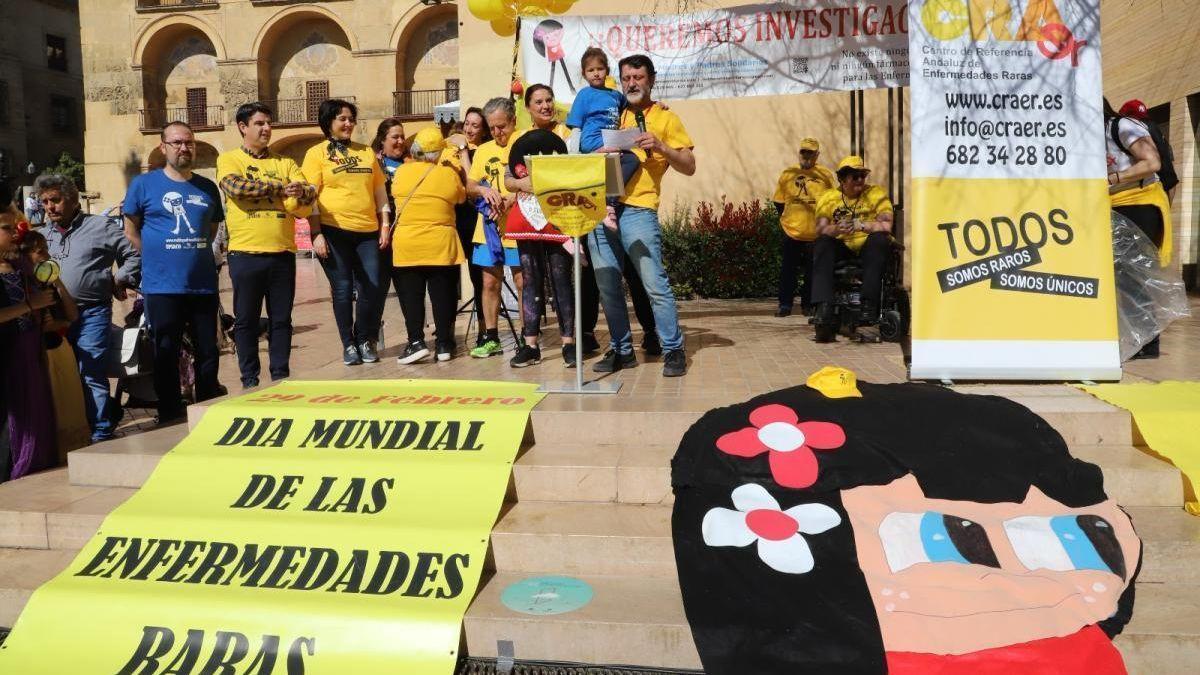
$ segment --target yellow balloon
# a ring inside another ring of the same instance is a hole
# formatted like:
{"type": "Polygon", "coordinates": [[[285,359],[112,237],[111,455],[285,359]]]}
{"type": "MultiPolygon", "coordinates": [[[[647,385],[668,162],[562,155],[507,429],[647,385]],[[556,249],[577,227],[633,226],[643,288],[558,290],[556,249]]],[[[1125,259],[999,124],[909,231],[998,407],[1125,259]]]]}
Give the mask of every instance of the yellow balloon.
{"type": "Polygon", "coordinates": [[[573,5],[575,0],[548,0],[545,5],[549,11],[555,14],[565,14],[573,5]]]}
{"type": "Polygon", "coordinates": [[[502,0],[468,0],[468,8],[471,14],[481,20],[490,22],[501,18],[505,15],[506,3],[502,0]]]}
{"type": "Polygon", "coordinates": [[[516,31],[516,21],[511,17],[504,17],[490,22],[491,28],[498,36],[505,37],[510,37],[514,35],[516,31]]]}
{"type": "Polygon", "coordinates": [[[518,13],[523,16],[547,16],[551,13],[546,7],[538,4],[533,4],[528,0],[526,0],[526,3],[521,6],[518,13]]]}

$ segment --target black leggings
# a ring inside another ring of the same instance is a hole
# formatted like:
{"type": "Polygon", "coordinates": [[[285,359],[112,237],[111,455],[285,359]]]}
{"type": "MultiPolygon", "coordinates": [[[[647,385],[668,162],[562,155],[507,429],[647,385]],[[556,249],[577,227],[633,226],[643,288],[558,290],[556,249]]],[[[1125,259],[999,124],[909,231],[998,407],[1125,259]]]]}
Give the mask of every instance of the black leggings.
{"type": "Polygon", "coordinates": [[[545,241],[529,241],[521,240],[517,242],[523,276],[522,283],[521,305],[523,326],[522,335],[526,337],[537,337],[540,333],[540,303],[543,299],[543,280],[548,272],[553,289],[560,333],[564,339],[574,338],[574,301],[572,281],[573,258],[560,243],[545,241]]]}
{"type": "Polygon", "coordinates": [[[423,341],[425,336],[425,297],[428,290],[433,315],[437,345],[454,346],[454,323],[456,307],[456,287],[459,270],[457,265],[441,266],[416,266],[396,267],[392,268],[392,279],[396,287],[404,317],[409,343],[423,341]]]}
{"type": "Polygon", "coordinates": [[[1156,247],[1161,248],[1164,236],[1164,223],[1161,210],[1157,206],[1149,205],[1114,206],[1114,210],[1129,219],[1154,243],[1156,247]]]}

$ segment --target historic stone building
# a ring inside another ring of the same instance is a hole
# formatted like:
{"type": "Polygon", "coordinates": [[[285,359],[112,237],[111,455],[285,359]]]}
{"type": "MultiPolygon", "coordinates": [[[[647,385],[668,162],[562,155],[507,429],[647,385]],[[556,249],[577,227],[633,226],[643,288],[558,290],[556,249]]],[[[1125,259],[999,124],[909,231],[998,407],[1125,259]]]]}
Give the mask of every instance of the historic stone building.
{"type": "Polygon", "coordinates": [[[17,183],[27,183],[32,179],[27,170],[31,161],[36,173],[56,163],[61,153],[68,152],[79,160],[83,160],[83,68],[79,46],[79,18],[77,0],[4,0],[0,5],[0,155],[0,177],[7,177],[17,183]]]}
{"type": "MultiPolygon", "coordinates": [[[[80,0],[84,83],[86,87],[86,154],[89,188],[101,191],[104,205],[120,200],[129,177],[156,163],[157,132],[166,121],[185,118],[200,130],[202,172],[211,169],[216,153],[239,143],[231,118],[238,104],[258,98],[272,103],[278,118],[276,148],[297,156],[319,138],[315,108],[327,96],[353,97],[361,109],[357,139],[368,143],[379,120],[392,114],[406,117],[410,134],[431,120],[433,106],[461,98],[463,105],[480,105],[490,97],[507,94],[513,65],[513,39],[498,37],[461,4],[428,0],[80,0]]],[[[697,201],[768,199],[780,170],[794,160],[797,139],[812,135],[823,140],[823,162],[833,164],[850,152],[862,154],[901,208],[907,194],[907,91],[872,90],[864,92],[672,102],[697,142],[698,172],[688,179],[669,172],[664,182],[664,209],[697,201]]],[[[1200,1],[1131,2],[1127,0],[1101,0],[1106,94],[1118,105],[1128,97],[1145,100],[1168,131],[1183,183],[1175,194],[1174,211],[1180,263],[1191,281],[1200,246],[1200,175],[1196,141],[1200,119],[1200,53],[1193,47],[1200,24],[1200,1]]],[[[655,0],[578,0],[569,11],[578,14],[627,14],[675,11],[688,4],[655,0]]],[[[718,0],[720,5],[748,4],[748,0],[718,0]]],[[[62,3],[67,0],[35,0],[31,5],[62,3]]]]}
{"type": "Polygon", "coordinates": [[[408,131],[433,119],[433,106],[458,99],[458,17],[455,5],[385,0],[347,0],[311,3],[282,0],[80,0],[86,95],[86,154],[89,188],[100,191],[104,205],[119,201],[131,176],[161,163],[158,134],[164,124],[177,119],[189,122],[197,131],[199,173],[212,176],[217,153],[238,145],[240,139],[232,118],[240,103],[265,100],[277,112],[273,148],[298,157],[321,136],[316,123],[317,105],[329,96],[354,100],[361,111],[355,139],[370,143],[379,120],[395,114],[413,122],[408,131]]]}

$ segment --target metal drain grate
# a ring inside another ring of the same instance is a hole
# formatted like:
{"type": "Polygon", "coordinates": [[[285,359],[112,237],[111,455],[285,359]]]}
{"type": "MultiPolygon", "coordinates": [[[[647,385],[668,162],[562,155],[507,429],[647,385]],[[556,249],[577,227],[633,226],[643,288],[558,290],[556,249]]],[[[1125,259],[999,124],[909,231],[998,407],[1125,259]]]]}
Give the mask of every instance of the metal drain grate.
{"type": "Polygon", "coordinates": [[[495,658],[469,657],[460,662],[456,675],[672,675],[703,675],[703,671],[691,670],[646,668],[633,666],[607,665],[602,666],[562,662],[540,661],[516,661],[510,670],[504,671],[498,670],[495,658]]]}

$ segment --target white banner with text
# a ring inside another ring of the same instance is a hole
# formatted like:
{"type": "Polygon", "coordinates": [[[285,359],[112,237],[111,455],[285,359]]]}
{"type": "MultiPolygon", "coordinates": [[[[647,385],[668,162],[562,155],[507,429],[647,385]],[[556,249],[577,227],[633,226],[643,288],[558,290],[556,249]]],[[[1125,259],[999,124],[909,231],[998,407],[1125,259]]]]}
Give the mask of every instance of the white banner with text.
{"type": "Polygon", "coordinates": [[[525,82],[551,85],[558,101],[571,102],[579,88],[589,86],[582,76],[580,59],[585,49],[598,46],[608,54],[612,76],[618,79],[617,64],[621,58],[638,52],[652,58],[657,72],[655,94],[658,99],[708,99],[897,87],[909,84],[906,0],[798,0],[787,4],[761,4],[709,10],[686,14],[645,14],[641,15],[521,17],[520,45],[525,82]]]}

